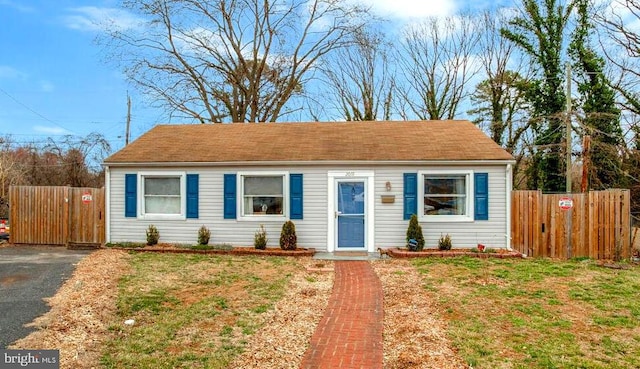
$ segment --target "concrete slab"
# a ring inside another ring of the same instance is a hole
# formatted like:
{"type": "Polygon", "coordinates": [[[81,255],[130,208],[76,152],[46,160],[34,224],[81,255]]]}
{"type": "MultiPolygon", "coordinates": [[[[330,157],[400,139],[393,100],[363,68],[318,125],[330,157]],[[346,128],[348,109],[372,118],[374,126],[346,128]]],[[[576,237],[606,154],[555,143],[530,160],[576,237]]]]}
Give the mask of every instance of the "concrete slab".
{"type": "Polygon", "coordinates": [[[313,259],[322,260],[347,261],[357,261],[376,260],[380,260],[380,254],[376,252],[374,253],[369,253],[349,254],[337,252],[336,253],[322,252],[316,252],[313,257],[313,259]]]}

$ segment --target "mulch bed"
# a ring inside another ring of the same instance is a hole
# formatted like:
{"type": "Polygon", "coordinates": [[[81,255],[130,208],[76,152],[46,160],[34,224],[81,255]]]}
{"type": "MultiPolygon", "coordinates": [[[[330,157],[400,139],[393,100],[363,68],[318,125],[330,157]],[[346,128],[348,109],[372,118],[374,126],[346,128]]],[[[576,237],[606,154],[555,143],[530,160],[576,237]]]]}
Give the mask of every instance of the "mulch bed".
{"type": "Polygon", "coordinates": [[[137,248],[115,247],[110,247],[108,248],[127,250],[125,251],[144,252],[167,253],[194,254],[206,254],[229,255],[248,255],[271,256],[286,256],[301,257],[312,256],[316,253],[314,248],[299,248],[295,250],[283,250],[279,248],[269,248],[262,250],[249,247],[235,247],[231,249],[216,249],[202,250],[183,248],[179,248],[163,245],[158,246],[137,248]]]}
{"type": "Polygon", "coordinates": [[[386,252],[390,257],[397,258],[413,258],[436,257],[457,257],[464,256],[482,258],[523,258],[522,254],[517,252],[503,249],[499,249],[494,252],[475,252],[467,250],[456,249],[445,251],[434,249],[426,249],[422,251],[410,251],[404,248],[389,248],[386,252]]]}

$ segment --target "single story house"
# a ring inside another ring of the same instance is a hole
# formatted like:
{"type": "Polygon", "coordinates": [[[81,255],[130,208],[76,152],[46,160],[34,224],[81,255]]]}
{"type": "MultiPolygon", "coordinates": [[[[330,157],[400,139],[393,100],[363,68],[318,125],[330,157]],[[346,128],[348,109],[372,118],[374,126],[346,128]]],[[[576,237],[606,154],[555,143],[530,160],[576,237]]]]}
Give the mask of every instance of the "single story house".
{"type": "Polygon", "coordinates": [[[475,247],[478,243],[497,248],[510,248],[510,196],[514,158],[469,121],[447,121],[268,123],[158,125],[124,148],[106,159],[106,242],[145,242],[145,229],[152,223],[158,228],[161,242],[196,244],[198,228],[205,224],[211,231],[211,244],[227,243],[237,246],[253,246],[254,234],[262,224],[267,229],[268,246],[278,247],[281,226],[287,219],[295,222],[299,247],[313,247],[320,251],[374,251],[380,248],[404,246],[409,217],[415,212],[422,226],[427,247],[436,247],[440,237],[449,233],[454,247],[475,247]]]}

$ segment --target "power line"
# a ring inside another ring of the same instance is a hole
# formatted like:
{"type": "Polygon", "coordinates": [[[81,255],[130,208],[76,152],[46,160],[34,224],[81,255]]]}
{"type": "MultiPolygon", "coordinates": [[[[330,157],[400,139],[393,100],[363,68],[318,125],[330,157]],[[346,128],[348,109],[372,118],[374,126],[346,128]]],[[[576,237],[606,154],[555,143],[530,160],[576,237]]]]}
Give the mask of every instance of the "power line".
{"type": "Polygon", "coordinates": [[[26,109],[32,113],[49,122],[59,127],[75,134],[77,134],[77,133],[69,129],[50,119],[46,117],[32,108],[23,103],[7,92],[4,89],[0,88],[0,92],[1,92],[12,100],[19,105],[26,109]]]}

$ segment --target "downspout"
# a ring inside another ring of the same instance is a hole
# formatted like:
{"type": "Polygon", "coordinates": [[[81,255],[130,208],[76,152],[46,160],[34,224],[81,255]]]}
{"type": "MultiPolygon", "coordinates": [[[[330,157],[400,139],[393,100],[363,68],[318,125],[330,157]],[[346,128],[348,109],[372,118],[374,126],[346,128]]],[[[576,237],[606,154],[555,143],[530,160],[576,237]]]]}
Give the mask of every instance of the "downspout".
{"type": "Polygon", "coordinates": [[[506,241],[506,247],[508,250],[512,250],[511,245],[511,218],[512,206],[511,202],[512,182],[512,164],[507,164],[505,172],[506,204],[506,235],[505,233],[506,241]]]}
{"type": "Polygon", "coordinates": [[[104,213],[105,219],[105,243],[111,243],[110,230],[110,208],[111,203],[110,198],[111,198],[110,181],[110,170],[109,166],[105,166],[105,215],[104,213]]]}

